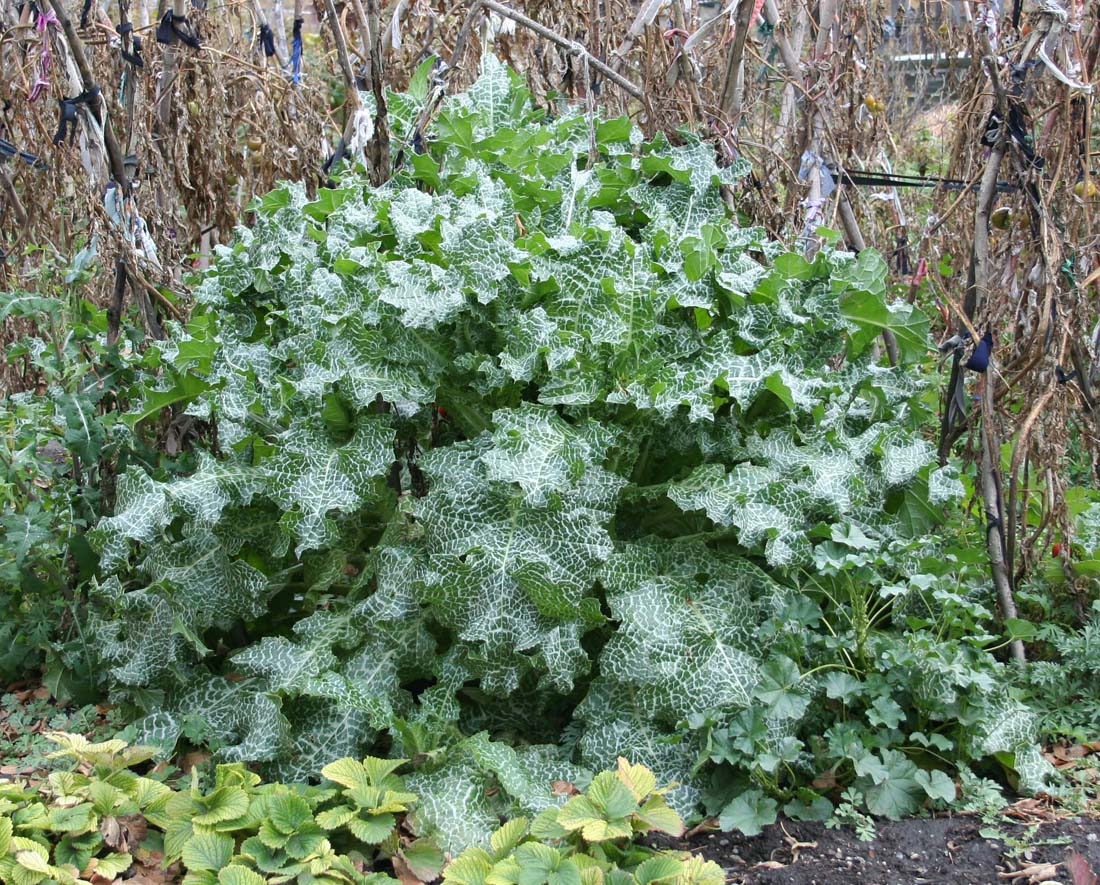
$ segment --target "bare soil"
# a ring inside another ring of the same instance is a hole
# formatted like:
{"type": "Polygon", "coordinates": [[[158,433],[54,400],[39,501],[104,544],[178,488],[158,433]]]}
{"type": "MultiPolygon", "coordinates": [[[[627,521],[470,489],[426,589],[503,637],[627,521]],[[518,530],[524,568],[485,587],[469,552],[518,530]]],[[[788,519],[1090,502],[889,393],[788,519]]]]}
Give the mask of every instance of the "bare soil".
{"type": "Polygon", "coordinates": [[[1000,882],[1027,885],[1040,882],[1097,885],[1096,873],[1100,873],[1100,820],[1089,817],[1072,817],[1035,825],[997,824],[1005,839],[991,838],[980,833],[986,826],[976,817],[962,816],[879,823],[874,841],[860,842],[851,829],[827,830],[822,824],[781,821],[754,838],[724,833],[700,833],[677,846],[700,853],[723,866],[732,885],[922,885],[993,885],[1000,882]]]}

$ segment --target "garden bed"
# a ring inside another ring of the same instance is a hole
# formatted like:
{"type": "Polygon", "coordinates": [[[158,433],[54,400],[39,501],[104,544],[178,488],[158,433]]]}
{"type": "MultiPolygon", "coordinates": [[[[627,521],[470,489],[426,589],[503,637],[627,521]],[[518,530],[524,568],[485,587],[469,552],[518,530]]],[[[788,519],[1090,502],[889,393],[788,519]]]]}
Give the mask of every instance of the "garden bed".
{"type": "MultiPolygon", "coordinates": [[[[1003,810],[1000,822],[990,823],[973,814],[876,822],[874,840],[861,842],[854,828],[828,829],[822,823],[781,820],[753,837],[696,828],[684,841],[656,839],[655,843],[698,853],[722,866],[730,885],[944,885],[989,885],[1002,882],[1023,885],[1038,882],[1097,885],[1096,871],[1100,871],[1100,806],[1093,804],[1088,812],[1075,815],[1042,799],[1024,799],[1003,810]],[[1072,866],[1080,868],[1075,879],[1072,866]]],[[[0,777],[23,777],[33,782],[44,778],[52,766],[45,755],[56,748],[42,734],[57,728],[83,728],[91,740],[105,740],[120,725],[111,708],[92,706],[77,708],[60,705],[42,685],[18,683],[0,690],[0,777]]],[[[179,879],[179,872],[147,871],[160,882],[179,879]]]]}
{"type": "Polygon", "coordinates": [[[832,831],[819,823],[783,821],[766,828],[760,835],[750,838],[728,833],[699,833],[680,846],[701,853],[725,868],[729,882],[741,885],[849,885],[856,882],[865,885],[947,885],[1038,882],[1097,883],[1087,872],[1100,870],[1100,821],[1090,816],[1069,817],[1036,824],[999,824],[990,828],[974,815],[878,823],[874,841],[859,841],[850,827],[832,831]],[[1075,878],[1067,862],[1076,852],[1088,866],[1075,878]],[[994,837],[990,830],[1000,831],[1001,838],[994,837]]]}

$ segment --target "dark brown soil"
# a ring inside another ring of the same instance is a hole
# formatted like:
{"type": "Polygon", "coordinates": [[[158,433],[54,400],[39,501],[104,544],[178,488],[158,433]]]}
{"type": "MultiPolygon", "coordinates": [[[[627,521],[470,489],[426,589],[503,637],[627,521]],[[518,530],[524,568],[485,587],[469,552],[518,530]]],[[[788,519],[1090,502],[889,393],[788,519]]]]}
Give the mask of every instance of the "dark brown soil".
{"type": "Polygon", "coordinates": [[[822,824],[785,821],[752,838],[726,833],[701,833],[680,846],[701,853],[724,868],[729,882],[738,885],[920,885],[998,885],[1006,882],[1021,885],[1037,882],[1095,885],[1097,880],[1087,878],[1087,872],[1100,873],[1100,820],[1078,817],[1041,824],[1035,828],[1013,824],[1000,824],[994,827],[1006,836],[1004,840],[979,835],[984,826],[976,817],[963,816],[950,818],[922,819],[878,823],[876,839],[861,843],[850,829],[828,830],[822,824]],[[1066,862],[1072,853],[1079,854],[1077,879],[1066,862]]]}

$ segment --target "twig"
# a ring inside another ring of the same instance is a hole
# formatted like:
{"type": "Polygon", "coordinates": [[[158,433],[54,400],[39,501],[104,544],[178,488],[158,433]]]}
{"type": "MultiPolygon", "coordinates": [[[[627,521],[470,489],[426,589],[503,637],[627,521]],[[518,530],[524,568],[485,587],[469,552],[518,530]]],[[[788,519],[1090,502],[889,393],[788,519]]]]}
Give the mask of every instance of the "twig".
{"type": "MultiPolygon", "coordinates": [[[[992,574],[1002,615],[1005,620],[1016,618],[1017,612],[1012,592],[1011,564],[1007,561],[1006,514],[1001,493],[1000,446],[994,424],[994,391],[996,375],[992,355],[986,370],[982,398],[982,426],[981,483],[987,521],[987,544],[992,574]]],[[[973,319],[980,303],[985,301],[989,290],[989,218],[996,190],[995,185],[1006,150],[1007,128],[1005,124],[989,156],[976,204],[970,278],[965,307],[967,317],[973,319]]],[[[1000,82],[993,53],[987,35],[982,32],[983,60],[992,81],[1002,118],[1007,120],[1007,97],[1000,82]]],[[[1009,646],[1013,658],[1019,662],[1027,661],[1022,640],[1014,639],[1009,646]]],[[[962,384],[961,355],[956,354],[953,367],[953,379],[962,384]]],[[[945,428],[949,430],[948,419],[951,412],[950,398],[945,413],[945,428]]]]}
{"type": "Polygon", "coordinates": [[[390,143],[387,106],[384,89],[381,55],[381,38],[379,0],[367,0],[368,27],[370,44],[371,84],[376,104],[376,111],[374,121],[374,131],[370,146],[374,184],[379,185],[391,176],[390,143]]]}
{"type": "MultiPolygon", "coordinates": [[[[170,123],[173,88],[179,62],[180,42],[177,38],[164,49],[163,66],[158,84],[158,92],[156,104],[157,115],[154,136],[165,135],[170,123]]],[[[187,0],[172,0],[173,16],[178,19],[186,17],[187,11],[187,0]]]]}
{"type": "Polygon", "coordinates": [[[837,6],[837,0],[821,0],[819,9],[820,21],[818,32],[816,37],[815,60],[823,59],[827,53],[834,22],[838,11],[837,6]]]}
{"type": "Polygon", "coordinates": [[[741,107],[739,84],[743,75],[743,56],[754,5],[753,0],[739,0],[733,47],[728,59],[720,103],[721,111],[732,127],[736,127],[739,120],[741,107]]]}
{"type": "Polygon", "coordinates": [[[481,5],[528,28],[538,34],[575,54],[586,57],[589,65],[629,94],[640,100],[644,100],[644,94],[642,89],[593,56],[582,44],[570,40],[547,28],[538,22],[521,13],[493,0],[481,0],[481,5]]]}
{"type": "MultiPolygon", "coordinates": [[[[271,29],[266,15],[259,1],[260,0],[253,0],[253,11],[260,29],[265,28],[271,29]]],[[[275,57],[280,67],[286,66],[286,59],[285,54],[281,52],[277,42],[275,44],[275,57]]]]}
{"type": "Polygon", "coordinates": [[[361,0],[352,0],[352,6],[359,24],[359,33],[364,63],[364,74],[367,82],[373,82],[373,71],[371,47],[372,39],[372,32],[367,13],[364,9],[361,0]]]}
{"type": "Polygon", "coordinates": [[[95,81],[91,67],[83,50],[83,45],[61,0],[50,0],[50,4],[61,25],[74,60],[80,73],[84,92],[95,92],[95,98],[89,106],[102,130],[103,143],[111,168],[112,176],[128,195],[129,184],[126,179],[121,149],[107,116],[105,101],[95,81]]]}
{"type": "Polygon", "coordinates": [[[289,63],[289,54],[286,39],[285,11],[280,0],[276,0],[270,7],[270,18],[276,49],[276,55],[284,69],[289,63]]]}
{"type": "Polygon", "coordinates": [[[349,56],[346,37],[333,0],[325,0],[326,9],[333,34],[338,59],[345,83],[345,103],[350,109],[349,120],[354,119],[354,111],[361,109],[356,78],[349,56]]]}
{"type": "Polygon", "coordinates": [[[127,279],[125,260],[120,256],[115,258],[115,276],[111,300],[107,309],[108,329],[107,342],[110,347],[116,345],[120,332],[122,311],[124,303],[127,279]]]}
{"type": "MultiPolygon", "coordinates": [[[[966,297],[963,309],[955,308],[960,322],[958,332],[970,331],[973,341],[979,341],[976,330],[972,323],[980,300],[984,298],[988,290],[989,238],[989,217],[997,178],[1005,152],[1005,134],[1002,129],[1002,136],[991,152],[983,174],[975,212],[974,234],[966,297]]],[[[957,417],[954,408],[960,386],[964,384],[964,370],[960,354],[956,353],[953,361],[941,423],[940,444],[940,463],[945,464],[955,437],[953,433],[957,417]]]]}
{"type": "Polygon", "coordinates": [[[1006,533],[1006,558],[1008,563],[1014,563],[1018,530],[1017,503],[1019,488],[1019,472],[1035,423],[1053,396],[1056,388],[1052,382],[1035,403],[1017,433],[1013,448],[1009,472],[1009,498],[1006,510],[1009,522],[1006,533]]]}
{"type": "Polygon", "coordinates": [[[763,16],[775,30],[773,36],[785,67],[792,80],[801,82],[801,70],[798,55],[792,47],[785,31],[786,25],[781,21],[776,0],[766,0],[763,9],[763,16]]]}
{"type": "Polygon", "coordinates": [[[28,216],[11,179],[6,170],[0,167],[0,180],[3,184],[8,196],[12,210],[17,223],[20,227],[27,225],[28,216]]]}
{"type": "MultiPolygon", "coordinates": [[[[632,48],[637,39],[653,21],[660,12],[663,5],[662,0],[646,0],[641,5],[635,18],[628,30],[623,42],[611,52],[612,60],[612,69],[617,72],[621,71],[632,48]]],[[[677,1],[670,4],[673,9],[674,16],[678,13],[678,18],[682,20],[683,16],[682,8],[677,1]]],[[[677,27],[684,27],[678,21],[677,27]]]]}
{"type": "Polygon", "coordinates": [[[443,72],[446,78],[462,61],[465,50],[465,46],[474,23],[481,11],[482,0],[474,0],[470,7],[461,27],[455,42],[450,58],[447,71],[443,72]]]}
{"type": "MultiPolygon", "coordinates": [[[[1015,619],[1018,614],[1011,588],[1011,576],[1007,559],[1003,501],[1001,490],[999,463],[1001,450],[994,426],[994,386],[995,380],[994,361],[991,356],[986,375],[982,398],[982,430],[981,485],[987,523],[987,549],[989,554],[992,574],[1003,621],[1015,619]]],[[[1027,662],[1022,640],[1015,639],[1008,643],[1012,657],[1019,662],[1027,662]]]]}
{"type": "Polygon", "coordinates": [[[940,229],[947,221],[962,202],[964,198],[968,196],[973,186],[981,177],[981,175],[976,175],[967,181],[964,187],[956,198],[944,213],[922,235],[922,242],[928,239],[940,229]]]}
{"type": "Polygon", "coordinates": [[[358,86],[349,56],[346,37],[333,0],[325,0],[326,10],[336,46],[338,59],[345,83],[345,99],[344,103],[346,116],[337,154],[346,150],[351,143],[356,124],[356,117],[361,108],[358,86]]]}

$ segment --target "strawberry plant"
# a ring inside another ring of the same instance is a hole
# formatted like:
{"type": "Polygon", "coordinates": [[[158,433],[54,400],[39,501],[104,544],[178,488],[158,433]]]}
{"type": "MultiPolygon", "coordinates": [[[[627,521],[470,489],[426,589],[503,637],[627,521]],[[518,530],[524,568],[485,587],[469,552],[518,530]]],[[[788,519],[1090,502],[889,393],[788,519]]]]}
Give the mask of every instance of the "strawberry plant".
{"type": "Polygon", "coordinates": [[[430,838],[411,836],[409,810],[419,802],[397,772],[408,760],[342,758],[325,767],[323,785],[311,787],[267,783],[240,763],[218,765],[205,786],[194,768],[190,785],[177,789],[134,771],[152,756],[153,748],[130,746],[118,739],[93,743],[79,735],[54,732],[46,736],[60,747],[51,757],[71,763],[75,770],[55,770],[39,788],[0,779],[0,883],[28,885],[49,881],[69,885],[150,874],[157,864],[173,878],[178,864],[188,885],[258,885],[296,880],[326,885],[394,885],[391,869],[407,881],[462,883],[506,882],[641,885],[666,879],[684,885],[713,885],[724,880],[720,867],[684,853],[657,851],[637,843],[636,838],[653,830],[679,836],[684,828],[649,769],[620,758],[617,769],[597,774],[586,791],[548,808],[531,822],[519,816],[445,866],[445,856],[430,838]]]}
{"type": "MultiPolygon", "coordinates": [[[[342,825],[331,820],[342,808],[333,804],[339,791],[330,787],[294,787],[265,783],[241,764],[219,765],[213,773],[213,783],[203,788],[195,768],[190,787],[178,790],[132,770],[153,756],[153,748],[129,746],[119,739],[93,743],[76,734],[52,733],[46,736],[61,747],[51,757],[72,762],[76,770],[55,770],[38,790],[0,779],[0,880],[8,885],[29,885],[49,881],[72,885],[90,880],[127,878],[159,863],[164,869],[179,863],[186,872],[182,881],[191,885],[247,885],[293,878],[332,885],[391,885],[397,880],[373,867],[387,869],[395,857],[405,860],[425,882],[438,877],[444,856],[429,840],[401,838],[392,814],[363,841],[355,837],[356,827],[347,839],[331,832],[342,825]],[[388,842],[388,851],[378,851],[376,845],[388,842]]],[[[361,763],[348,758],[334,763],[336,771],[385,766],[391,772],[403,764],[368,758],[361,763]]],[[[403,792],[402,813],[417,797],[403,792]]],[[[390,773],[387,783],[400,789],[400,779],[390,773]]]]}
{"type": "Polygon", "coordinates": [[[662,882],[684,885],[721,885],[726,875],[719,865],[682,852],[660,851],[634,841],[644,833],[655,831],[679,837],[683,831],[682,822],[662,798],[668,788],[657,788],[653,773],[620,757],[617,770],[598,773],[584,793],[574,796],[562,807],[549,809],[530,822],[519,816],[492,833],[487,846],[468,848],[444,870],[443,885],[645,885],[662,882]]]}

